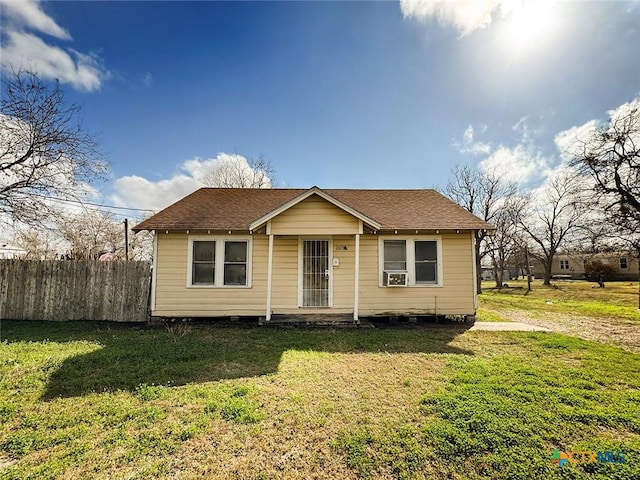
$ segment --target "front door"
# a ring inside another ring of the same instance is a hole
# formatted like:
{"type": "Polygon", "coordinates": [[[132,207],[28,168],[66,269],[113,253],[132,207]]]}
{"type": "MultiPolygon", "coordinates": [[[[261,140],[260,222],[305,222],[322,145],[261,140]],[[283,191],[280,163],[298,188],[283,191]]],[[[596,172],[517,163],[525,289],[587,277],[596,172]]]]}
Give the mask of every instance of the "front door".
{"type": "Polygon", "coordinates": [[[302,307],[329,307],[330,278],[329,251],[329,240],[317,240],[303,240],[302,255],[302,307]]]}

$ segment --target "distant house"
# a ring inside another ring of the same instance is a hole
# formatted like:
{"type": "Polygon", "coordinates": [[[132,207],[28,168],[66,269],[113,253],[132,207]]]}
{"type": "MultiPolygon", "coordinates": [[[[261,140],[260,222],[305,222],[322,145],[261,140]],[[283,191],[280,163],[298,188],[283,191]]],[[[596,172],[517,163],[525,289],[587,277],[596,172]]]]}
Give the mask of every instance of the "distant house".
{"type": "Polygon", "coordinates": [[[180,317],[259,316],[268,321],[275,315],[340,314],[352,316],[356,322],[360,316],[395,315],[474,315],[477,309],[474,246],[474,230],[493,228],[434,190],[325,190],[315,187],[308,189],[230,189],[202,188],[134,227],[134,231],[149,230],[155,232],[151,310],[154,317],[180,317]]]}
{"type": "Polygon", "coordinates": [[[0,243],[0,259],[10,259],[19,258],[26,255],[26,251],[18,247],[13,246],[7,243],[0,243]]]}
{"type": "MultiPolygon", "coordinates": [[[[585,279],[585,265],[592,260],[598,260],[611,266],[614,270],[614,275],[613,280],[638,280],[638,258],[623,252],[610,252],[606,253],[585,254],[581,253],[570,254],[566,253],[559,254],[554,258],[551,271],[552,277],[558,278],[585,279]]],[[[542,277],[543,268],[540,262],[533,261],[535,275],[542,277]]]]}

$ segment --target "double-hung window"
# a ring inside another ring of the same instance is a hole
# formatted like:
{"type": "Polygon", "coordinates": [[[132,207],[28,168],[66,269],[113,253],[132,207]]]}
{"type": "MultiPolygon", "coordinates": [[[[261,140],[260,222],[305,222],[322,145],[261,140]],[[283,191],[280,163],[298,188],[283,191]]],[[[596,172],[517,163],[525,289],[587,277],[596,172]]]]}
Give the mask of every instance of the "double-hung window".
{"type": "Polygon", "coordinates": [[[560,270],[569,270],[569,260],[565,259],[561,260],[560,261],[560,270]]]}
{"type": "Polygon", "coordinates": [[[437,241],[415,241],[415,282],[418,284],[434,284],[438,283],[437,241]]]}
{"type": "Polygon", "coordinates": [[[406,240],[384,240],[384,271],[406,271],[406,240]]]}
{"type": "Polygon", "coordinates": [[[192,285],[214,285],[215,277],[215,257],[216,241],[194,241],[192,244],[192,272],[191,281],[192,285]]]}
{"type": "Polygon", "coordinates": [[[423,239],[403,238],[384,238],[380,240],[380,263],[381,269],[380,273],[381,285],[385,285],[389,274],[393,272],[406,272],[408,280],[406,284],[410,286],[442,286],[442,257],[440,237],[423,239]]]}
{"type": "Polygon", "coordinates": [[[246,285],[247,277],[247,241],[225,241],[225,248],[224,279],[224,285],[246,285]]]}
{"type": "Polygon", "coordinates": [[[250,239],[210,237],[201,236],[189,238],[188,287],[239,287],[250,286],[250,239]]]}
{"type": "Polygon", "coordinates": [[[619,265],[620,269],[625,270],[628,268],[627,258],[625,257],[621,257],[619,260],[619,265]]]}

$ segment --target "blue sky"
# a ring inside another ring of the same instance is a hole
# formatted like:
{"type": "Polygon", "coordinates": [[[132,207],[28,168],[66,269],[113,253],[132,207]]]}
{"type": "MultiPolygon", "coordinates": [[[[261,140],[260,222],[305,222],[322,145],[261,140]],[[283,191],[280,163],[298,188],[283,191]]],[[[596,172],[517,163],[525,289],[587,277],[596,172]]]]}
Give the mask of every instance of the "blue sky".
{"type": "Polygon", "coordinates": [[[444,185],[454,164],[466,163],[499,170],[526,188],[540,183],[561,163],[562,133],[607,118],[608,112],[640,95],[640,4],[636,2],[528,2],[492,0],[481,2],[87,2],[49,2],[0,0],[3,65],[31,65],[45,77],[60,78],[68,100],[83,105],[84,126],[97,134],[106,160],[111,164],[110,180],[98,186],[105,202],[140,208],[160,208],[197,187],[200,173],[224,153],[266,158],[274,165],[279,186],[342,188],[420,188],[444,185]]]}

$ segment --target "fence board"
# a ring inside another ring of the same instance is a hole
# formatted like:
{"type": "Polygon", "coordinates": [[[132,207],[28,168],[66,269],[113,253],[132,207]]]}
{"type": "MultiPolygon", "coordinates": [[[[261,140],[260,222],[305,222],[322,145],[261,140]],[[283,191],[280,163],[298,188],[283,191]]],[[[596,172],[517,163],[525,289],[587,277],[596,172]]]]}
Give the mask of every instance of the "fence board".
{"type": "Polygon", "coordinates": [[[122,322],[145,322],[148,318],[147,310],[151,264],[147,262],[54,261],[28,261],[12,259],[13,260],[0,260],[0,319],[35,320],[106,320],[122,322]]]}

